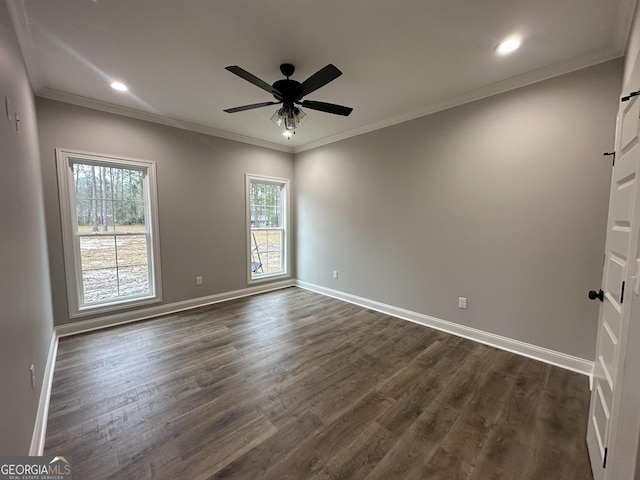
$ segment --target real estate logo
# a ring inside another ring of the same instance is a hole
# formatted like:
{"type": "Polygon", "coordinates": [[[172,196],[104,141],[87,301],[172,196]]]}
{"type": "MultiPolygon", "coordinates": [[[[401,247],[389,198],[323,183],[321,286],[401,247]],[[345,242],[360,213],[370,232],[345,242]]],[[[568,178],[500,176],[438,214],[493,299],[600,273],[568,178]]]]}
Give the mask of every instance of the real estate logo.
{"type": "Polygon", "coordinates": [[[0,480],[72,480],[72,471],[71,458],[62,456],[23,456],[19,457],[0,457],[0,480]]]}

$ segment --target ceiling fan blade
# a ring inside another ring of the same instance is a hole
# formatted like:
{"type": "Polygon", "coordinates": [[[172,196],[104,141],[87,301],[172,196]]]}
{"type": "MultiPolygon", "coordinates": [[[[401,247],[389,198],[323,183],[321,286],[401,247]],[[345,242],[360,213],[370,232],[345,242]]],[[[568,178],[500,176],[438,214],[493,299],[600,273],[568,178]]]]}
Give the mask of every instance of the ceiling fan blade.
{"type": "Polygon", "coordinates": [[[300,94],[297,98],[301,98],[316,90],[332,81],[343,74],[339,69],[332,64],[329,64],[314,74],[302,83],[299,88],[300,94]]]}
{"type": "Polygon", "coordinates": [[[340,115],[347,116],[352,112],[353,108],[329,103],[310,100],[306,100],[300,103],[301,106],[309,109],[316,110],[328,113],[340,115]]]}
{"type": "Polygon", "coordinates": [[[272,102],[264,102],[236,107],[227,109],[224,109],[225,112],[230,113],[234,113],[247,110],[259,108],[271,105],[279,104],[280,102],[270,101],[272,102]]]}
{"type": "Polygon", "coordinates": [[[281,99],[283,94],[278,90],[264,81],[252,74],[247,71],[236,65],[224,67],[232,73],[233,73],[251,83],[281,99]]]}

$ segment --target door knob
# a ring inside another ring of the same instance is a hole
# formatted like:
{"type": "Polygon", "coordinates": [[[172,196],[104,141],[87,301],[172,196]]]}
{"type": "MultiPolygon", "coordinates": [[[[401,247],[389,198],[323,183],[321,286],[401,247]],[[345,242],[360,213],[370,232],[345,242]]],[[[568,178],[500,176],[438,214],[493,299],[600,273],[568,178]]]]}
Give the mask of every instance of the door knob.
{"type": "Polygon", "coordinates": [[[601,289],[597,292],[591,289],[588,293],[589,300],[590,299],[592,300],[599,299],[602,303],[604,299],[604,293],[601,289]]]}

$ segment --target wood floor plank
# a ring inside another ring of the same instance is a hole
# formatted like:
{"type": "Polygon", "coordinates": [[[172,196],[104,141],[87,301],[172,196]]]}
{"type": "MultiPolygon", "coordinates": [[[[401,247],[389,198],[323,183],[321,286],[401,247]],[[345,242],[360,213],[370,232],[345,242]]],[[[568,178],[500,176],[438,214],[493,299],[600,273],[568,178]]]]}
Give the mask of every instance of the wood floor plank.
{"type": "MultiPolygon", "coordinates": [[[[545,389],[549,374],[553,367],[530,360],[524,359],[522,369],[516,380],[508,397],[505,409],[485,447],[485,455],[481,457],[476,467],[469,478],[476,480],[483,480],[487,478],[504,479],[510,478],[516,470],[521,472],[527,464],[545,462],[545,458],[535,458],[532,454],[532,448],[540,440],[536,434],[536,424],[539,417],[543,393],[545,389]]],[[[579,430],[578,425],[573,425],[572,429],[579,430]]],[[[542,441],[550,441],[552,437],[547,437],[542,441]]],[[[568,477],[558,476],[558,478],[574,478],[568,477]]],[[[530,478],[545,478],[534,476],[530,478]]]]}
{"type": "Polygon", "coordinates": [[[439,479],[470,478],[477,462],[485,453],[483,448],[496,427],[499,418],[509,397],[505,393],[510,392],[515,380],[498,372],[490,371],[476,392],[478,392],[463,411],[457,423],[449,431],[440,444],[440,453],[434,456],[432,460],[423,471],[425,478],[439,479]]]}
{"type": "Polygon", "coordinates": [[[277,432],[270,438],[269,442],[263,442],[257,445],[246,453],[223,467],[212,475],[213,479],[235,478],[240,479],[259,479],[272,477],[272,471],[287,461],[291,456],[296,455],[297,449],[301,443],[323,428],[324,424],[312,413],[305,411],[299,416],[289,418],[287,422],[280,425],[277,432]],[[265,463],[265,459],[271,460],[265,463]]]}
{"type": "Polygon", "coordinates": [[[45,453],[72,457],[75,479],[292,479],[299,480],[458,479],[591,479],[585,441],[589,394],[586,377],[299,288],[289,288],[60,340],[50,403],[45,453]]]}
{"type": "Polygon", "coordinates": [[[576,453],[583,450],[583,443],[582,439],[586,437],[586,425],[582,421],[582,412],[588,409],[588,399],[582,394],[588,382],[587,378],[575,376],[569,372],[557,369],[550,369],[548,381],[543,391],[535,422],[535,432],[531,441],[531,447],[532,453],[530,461],[524,466],[523,473],[533,478],[541,478],[553,476],[570,477],[579,480],[592,478],[591,470],[588,463],[570,461],[576,458],[576,453]],[[556,442],[544,442],[544,438],[555,438],[556,442]]]}
{"type": "Polygon", "coordinates": [[[398,440],[365,478],[369,480],[403,479],[424,479],[422,472],[438,450],[440,442],[459,419],[460,412],[438,401],[432,401],[427,407],[401,435],[398,440]]]}
{"type": "Polygon", "coordinates": [[[334,479],[365,478],[370,472],[382,459],[395,442],[396,438],[387,430],[376,422],[372,422],[346,447],[324,461],[325,467],[323,471],[311,478],[318,480],[325,478],[334,479]]]}
{"type": "Polygon", "coordinates": [[[276,480],[281,478],[300,479],[312,478],[319,475],[325,468],[329,460],[342,452],[363,433],[380,413],[393,406],[393,400],[374,390],[360,400],[348,411],[332,422],[327,425],[323,423],[323,427],[319,429],[297,446],[294,454],[289,456],[285,461],[280,463],[264,478],[276,480]]]}

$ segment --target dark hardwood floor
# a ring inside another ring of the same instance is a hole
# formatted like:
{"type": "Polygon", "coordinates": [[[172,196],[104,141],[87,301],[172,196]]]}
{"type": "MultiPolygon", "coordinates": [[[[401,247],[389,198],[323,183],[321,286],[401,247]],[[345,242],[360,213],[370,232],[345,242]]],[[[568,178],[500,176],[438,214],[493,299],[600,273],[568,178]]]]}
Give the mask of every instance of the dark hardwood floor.
{"type": "Polygon", "coordinates": [[[587,377],[301,289],[291,288],[151,320],[60,340],[48,421],[45,453],[72,457],[74,479],[296,479],[447,479],[573,480],[592,479],[585,441],[589,394],[587,377]]]}

